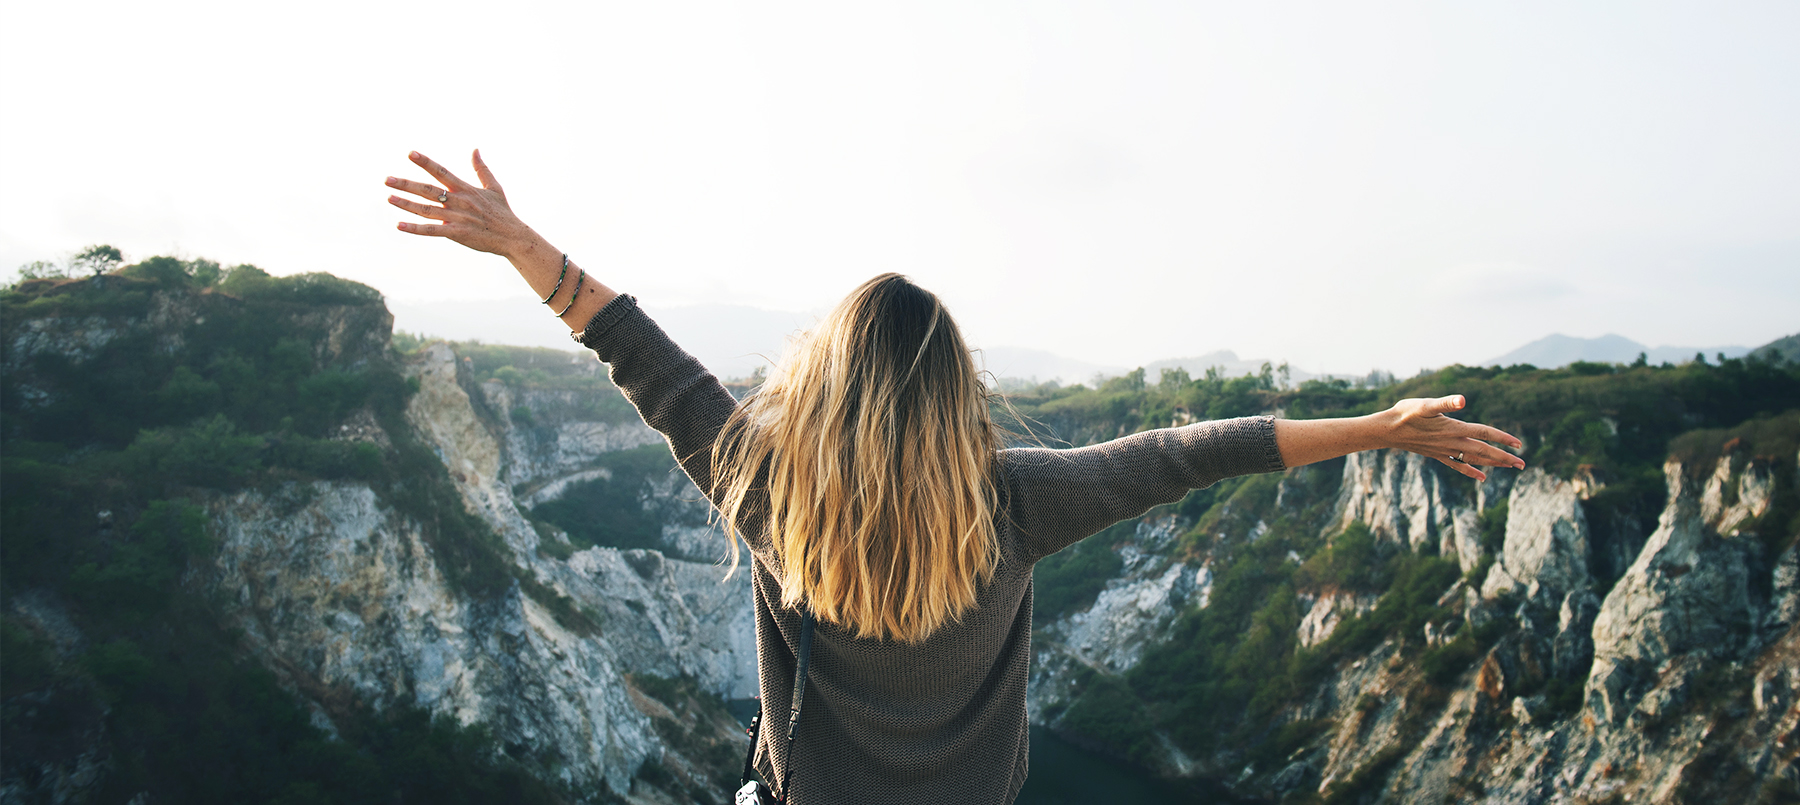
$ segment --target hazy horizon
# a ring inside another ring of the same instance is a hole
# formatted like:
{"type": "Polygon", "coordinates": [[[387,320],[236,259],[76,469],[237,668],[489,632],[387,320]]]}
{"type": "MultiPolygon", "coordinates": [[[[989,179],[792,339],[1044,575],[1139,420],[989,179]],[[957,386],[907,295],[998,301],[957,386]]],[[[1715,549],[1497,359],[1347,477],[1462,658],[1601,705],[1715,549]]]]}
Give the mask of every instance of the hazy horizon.
{"type": "Polygon", "coordinates": [[[1779,2],[1444,5],[937,2],[859,5],[724,0],[628,5],[440,4],[423,13],[398,5],[332,2],[295,9],[203,3],[0,3],[0,271],[107,242],[137,259],[163,253],[258,265],[277,275],[323,270],[373,285],[398,304],[509,299],[528,292],[503,259],[396,232],[383,176],[424,177],[404,159],[415,148],[466,174],[469,150],[480,146],[524,219],[610,285],[658,305],[737,305],[789,312],[822,309],[875,272],[902,271],[944,296],[975,344],[1029,346],[1092,365],[1136,364],[1225,348],[1321,371],[1366,372],[1372,355],[1396,373],[1493,357],[1553,332],[1591,338],[1614,332],[1647,344],[1760,344],[1794,331],[1800,296],[1800,105],[1793,103],[1800,5],[1779,2]]]}
{"type": "MultiPolygon", "coordinates": [[[[661,305],[645,301],[645,309],[684,347],[715,372],[727,378],[747,377],[755,367],[778,360],[789,336],[805,328],[824,311],[786,311],[727,305],[661,305]]],[[[1296,382],[1314,376],[1358,377],[1377,370],[1403,377],[1442,366],[1404,368],[1384,364],[1377,355],[1364,367],[1319,367],[1298,365],[1280,356],[1246,356],[1226,345],[1131,361],[1086,362],[1031,345],[971,343],[995,377],[1086,382],[1096,373],[1112,377],[1142,366],[1154,377],[1158,368],[1180,364],[1196,377],[1210,366],[1220,366],[1232,375],[1255,372],[1261,363],[1290,363],[1296,382]]],[[[451,340],[580,351],[560,325],[543,316],[526,296],[510,300],[413,304],[389,302],[397,331],[451,340]],[[473,312],[510,311],[510,316],[477,318],[473,312]]],[[[1486,366],[1552,339],[1616,346],[1604,356],[1616,362],[1629,362],[1640,349],[1649,353],[1653,362],[1689,360],[1697,352],[1737,357],[1766,343],[1697,345],[1637,344],[1627,353],[1616,345],[1616,333],[1586,340],[1551,332],[1502,354],[1453,360],[1467,366],[1486,366]]]]}

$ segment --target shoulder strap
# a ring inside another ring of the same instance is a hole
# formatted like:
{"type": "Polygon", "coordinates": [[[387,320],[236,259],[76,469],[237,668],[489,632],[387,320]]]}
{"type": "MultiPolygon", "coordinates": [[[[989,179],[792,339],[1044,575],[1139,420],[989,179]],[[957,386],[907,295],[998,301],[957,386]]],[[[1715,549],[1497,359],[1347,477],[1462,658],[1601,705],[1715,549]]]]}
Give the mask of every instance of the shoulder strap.
{"type": "Polygon", "coordinates": [[[791,778],[795,764],[793,749],[802,707],[810,658],[810,652],[815,623],[815,618],[808,608],[804,617],[797,654],[797,664],[787,740],[787,752],[788,764],[783,776],[780,793],[780,800],[785,803],[789,799],[791,778]]]}
{"type": "MultiPolygon", "coordinates": [[[[797,727],[801,712],[810,658],[811,643],[816,622],[814,615],[808,609],[804,615],[797,653],[797,664],[787,740],[788,767],[783,776],[780,800],[785,803],[794,763],[792,749],[797,733],[797,727]]],[[[751,739],[739,785],[748,784],[753,773],[753,762],[760,730],[761,714],[760,707],[747,731],[751,739]]]]}

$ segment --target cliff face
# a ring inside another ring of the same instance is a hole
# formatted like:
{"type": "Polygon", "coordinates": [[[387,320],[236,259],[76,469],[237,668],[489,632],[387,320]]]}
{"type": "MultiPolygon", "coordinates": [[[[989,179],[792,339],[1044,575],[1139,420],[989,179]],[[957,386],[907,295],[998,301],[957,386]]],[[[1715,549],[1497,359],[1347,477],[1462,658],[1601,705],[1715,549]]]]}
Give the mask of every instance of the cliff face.
{"type": "MultiPolygon", "coordinates": [[[[1233,746],[1194,756],[1160,733],[1146,757],[1165,774],[1221,779],[1242,797],[1305,801],[1317,796],[1387,801],[1598,802],[1748,801],[1795,789],[1800,696],[1800,633],[1792,628],[1800,603],[1800,549],[1789,546],[1769,568],[1756,524],[1780,489],[1770,461],[1737,452],[1701,468],[1667,463],[1668,504],[1629,567],[1607,588],[1598,588],[1588,564],[1611,546],[1593,544],[1583,505],[1604,486],[1584,474],[1569,482],[1535,469],[1473,487],[1408,454],[1374,453],[1350,457],[1326,517],[1325,539],[1360,521],[1389,548],[1446,556],[1486,577],[1458,580],[1438,597],[1437,619],[1415,636],[1397,635],[1339,658],[1324,678],[1274,709],[1271,728],[1295,724],[1313,737],[1288,744],[1279,757],[1247,757],[1233,746]],[[1503,546],[1484,559],[1476,514],[1503,500],[1508,504],[1503,546]],[[1477,633],[1490,636],[1464,668],[1432,665],[1434,652],[1477,633]]],[[[1210,606],[1204,593],[1223,547],[1182,552],[1170,537],[1190,525],[1167,515],[1146,520],[1122,546],[1123,570],[1087,608],[1041,627],[1032,691],[1033,718],[1078,740],[1096,741],[1074,724],[1092,673],[1137,681],[1129,672],[1186,610],[1210,606]]],[[[1346,589],[1303,589],[1295,592],[1300,647],[1320,647],[1341,624],[1376,609],[1377,596],[1346,589]]],[[[1282,506],[1305,507],[1285,481],[1276,507],[1258,516],[1258,529],[1282,506]]],[[[1258,540],[1257,527],[1237,538],[1258,540]]]]}
{"type": "MultiPolygon", "coordinates": [[[[413,523],[386,506],[367,485],[316,482],[269,493],[252,490],[212,500],[209,508],[225,537],[210,584],[221,592],[229,613],[276,665],[321,697],[347,695],[376,706],[399,700],[489,726],[502,741],[558,756],[563,782],[627,792],[645,761],[661,761],[669,749],[632,692],[631,674],[694,678],[703,691],[736,699],[755,695],[755,655],[746,573],[724,582],[722,565],[671,558],[658,551],[592,547],[560,560],[539,551],[541,537],[523,514],[513,488],[535,489],[540,499],[586,472],[602,453],[661,441],[649,428],[551,419],[549,439],[522,432],[507,419],[483,415],[460,378],[454,351],[442,343],[426,347],[405,369],[420,382],[405,418],[441,458],[467,508],[502,538],[514,562],[579,608],[596,614],[600,633],[586,636],[564,626],[537,601],[516,589],[495,599],[473,600],[448,585],[413,523]]],[[[489,409],[510,410],[511,392],[498,382],[484,385],[489,409]]],[[[661,490],[666,497],[698,501],[698,491],[684,481],[661,490]]],[[[679,544],[694,549],[690,525],[674,523],[679,544]]],[[[721,535],[707,530],[703,549],[725,550],[721,535]]],[[[379,432],[363,432],[356,438],[380,440],[379,432]]]]}
{"type": "MultiPolygon", "coordinates": [[[[495,742],[577,801],[713,801],[735,777],[744,737],[720,700],[756,695],[754,632],[747,572],[724,581],[726,545],[693,486],[678,471],[653,478],[640,503],[661,525],[661,540],[650,548],[574,547],[559,530],[531,520],[531,508],[560,498],[573,484],[605,475],[608,456],[663,442],[636,418],[596,421],[578,391],[473,381],[467,363],[441,342],[399,359],[388,350],[391,319],[379,305],[292,305],[283,301],[283,319],[259,323],[282,332],[291,359],[347,377],[376,366],[416,383],[400,417],[380,417],[372,406],[347,411],[318,444],[366,445],[390,455],[398,443],[422,445],[440,462],[456,497],[500,558],[499,582],[458,581],[466,557],[432,542],[438,520],[460,514],[396,501],[406,484],[358,480],[352,472],[315,480],[282,480],[284,470],[213,489],[182,484],[171,489],[203,510],[209,552],[188,562],[180,584],[199,594],[248,655],[304,701],[314,725],[334,734],[345,715],[404,706],[485,728],[495,742]],[[522,405],[533,412],[528,422],[507,414],[522,405]]],[[[68,380],[100,362],[186,361],[197,339],[231,340],[197,329],[244,313],[237,299],[218,293],[161,289],[94,313],[8,316],[4,364],[12,427],[80,392],[68,380]],[[107,357],[127,345],[141,358],[107,357]]],[[[83,801],[104,788],[117,767],[104,727],[104,699],[66,755],[7,765],[4,801],[83,801]]],[[[55,594],[18,589],[9,576],[7,621],[55,643],[61,668],[78,668],[90,646],[55,594]]],[[[603,379],[605,366],[570,353],[583,375],[603,379]]],[[[271,434],[253,442],[266,452],[295,436],[271,434]]],[[[161,405],[165,390],[129,404],[161,405]]],[[[8,533],[8,557],[16,556],[19,534],[8,533]]],[[[191,382],[221,377],[204,368],[191,382]]],[[[231,398],[214,385],[209,399],[231,398]]],[[[69,286],[93,295],[94,283],[69,286]]],[[[98,513],[103,532],[111,511],[98,513]]]]}

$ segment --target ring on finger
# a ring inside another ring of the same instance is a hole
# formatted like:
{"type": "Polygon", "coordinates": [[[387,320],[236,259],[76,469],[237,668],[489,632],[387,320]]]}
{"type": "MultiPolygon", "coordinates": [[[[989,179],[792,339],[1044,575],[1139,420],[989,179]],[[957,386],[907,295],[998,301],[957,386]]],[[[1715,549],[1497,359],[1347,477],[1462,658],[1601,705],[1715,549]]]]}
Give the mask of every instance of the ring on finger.
{"type": "Polygon", "coordinates": [[[447,203],[447,199],[450,192],[446,189],[438,194],[437,200],[440,204],[447,203]]]}
{"type": "Polygon", "coordinates": [[[1464,459],[1464,452],[1460,452],[1453,457],[1452,456],[1452,460],[1461,463],[1466,463],[1464,459]]]}

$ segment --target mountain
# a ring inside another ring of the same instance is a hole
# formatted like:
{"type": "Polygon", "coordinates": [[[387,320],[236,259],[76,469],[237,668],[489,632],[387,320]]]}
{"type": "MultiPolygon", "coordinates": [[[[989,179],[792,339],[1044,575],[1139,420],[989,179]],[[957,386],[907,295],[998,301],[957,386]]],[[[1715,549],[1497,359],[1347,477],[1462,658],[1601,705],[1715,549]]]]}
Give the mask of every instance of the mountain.
{"type": "Polygon", "coordinates": [[[1800,334],[1795,334],[1776,340],[1754,350],[1751,354],[1766,359],[1784,361],[1790,363],[1800,363],[1800,334]]]}
{"type": "Polygon", "coordinates": [[[1580,338],[1557,334],[1553,334],[1527,344],[1503,355],[1482,362],[1480,366],[1506,366],[1526,364],[1542,368],[1560,368],[1576,361],[1628,364],[1636,360],[1639,354],[1645,354],[1649,364],[1678,364],[1694,360],[1695,354],[1704,354],[1709,361],[1722,354],[1729,358],[1741,357],[1751,352],[1748,348],[1736,346],[1698,348],[1669,346],[1650,348],[1622,336],[1610,334],[1595,338],[1580,338]]]}
{"type": "Polygon", "coordinates": [[[978,358],[983,368],[997,378],[1010,378],[1032,383],[1056,382],[1065,385],[1092,383],[1096,375],[1108,377],[1122,374],[1127,370],[1114,366],[1096,364],[1063,357],[1043,350],[1015,347],[993,347],[978,350],[978,358]]]}

